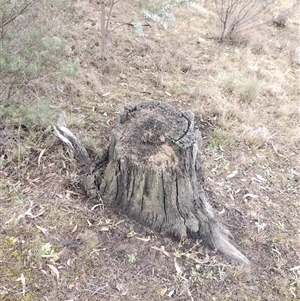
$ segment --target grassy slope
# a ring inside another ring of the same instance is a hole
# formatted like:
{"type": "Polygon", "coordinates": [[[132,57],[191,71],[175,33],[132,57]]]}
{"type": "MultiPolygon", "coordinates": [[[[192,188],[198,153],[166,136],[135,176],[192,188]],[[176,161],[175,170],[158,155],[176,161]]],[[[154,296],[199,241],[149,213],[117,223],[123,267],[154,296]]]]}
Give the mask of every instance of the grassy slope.
{"type": "MultiPolygon", "coordinates": [[[[233,43],[216,43],[216,17],[208,7],[198,14],[181,8],[177,12],[177,28],[165,31],[152,24],[144,29],[145,36],[139,37],[132,26],[123,26],[112,32],[109,38],[108,50],[110,57],[107,61],[101,61],[99,46],[99,7],[92,3],[81,1],[77,4],[77,18],[63,28],[67,57],[78,61],[80,68],[77,77],[53,76],[34,84],[51,99],[51,114],[47,120],[55,120],[59,111],[67,111],[69,127],[77,133],[96,157],[108,143],[109,133],[119,112],[125,104],[154,99],[165,101],[179,108],[192,109],[205,136],[203,158],[207,181],[206,188],[216,212],[231,231],[238,244],[253,263],[250,270],[231,264],[219,254],[202,248],[200,244],[191,241],[177,242],[159,236],[101,205],[96,208],[85,199],[77,185],[81,169],[70,159],[47,126],[28,117],[21,127],[11,115],[3,115],[1,121],[1,169],[0,296],[5,300],[236,300],[298,300],[300,296],[299,252],[300,246],[299,219],[299,176],[300,172],[299,145],[300,141],[299,118],[299,67],[292,63],[293,53],[299,41],[296,13],[290,20],[286,28],[267,27],[238,38],[233,43]],[[225,178],[235,169],[239,173],[233,178],[225,178]],[[53,84],[62,86],[60,94],[53,88],[53,84]]],[[[116,6],[112,22],[130,21],[141,10],[132,2],[116,6]]],[[[22,102],[33,103],[29,92],[22,102]]],[[[20,101],[16,95],[13,101],[20,101]]]]}

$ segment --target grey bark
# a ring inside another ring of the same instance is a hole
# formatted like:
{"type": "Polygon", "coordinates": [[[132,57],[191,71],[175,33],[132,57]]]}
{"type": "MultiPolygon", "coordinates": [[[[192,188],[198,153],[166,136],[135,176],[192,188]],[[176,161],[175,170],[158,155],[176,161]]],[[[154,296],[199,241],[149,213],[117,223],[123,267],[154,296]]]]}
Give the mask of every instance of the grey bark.
{"type": "Polygon", "coordinates": [[[83,188],[90,198],[96,198],[100,196],[107,205],[118,208],[130,217],[165,235],[175,236],[181,239],[186,237],[201,238],[203,242],[218,249],[228,257],[240,263],[250,265],[249,261],[237,248],[230,238],[230,232],[218,222],[208,201],[203,186],[204,179],[201,164],[201,133],[194,129],[194,114],[189,111],[178,111],[164,103],[154,101],[141,103],[134,106],[127,106],[121,115],[115,128],[112,132],[109,150],[97,164],[93,165],[84,147],[71,131],[67,129],[63,115],[59,120],[58,129],[54,126],[54,132],[78,161],[91,171],[82,181],[83,188]]]}
{"type": "Polygon", "coordinates": [[[91,161],[89,156],[88,153],[85,148],[81,143],[75,136],[66,126],[65,117],[63,113],[62,113],[58,121],[57,128],[54,125],[54,133],[66,146],[69,151],[75,158],[80,163],[85,166],[89,166],[91,165],[91,161]]]}
{"type": "Polygon", "coordinates": [[[189,111],[178,111],[164,103],[154,101],[141,103],[134,106],[127,106],[121,115],[114,130],[112,131],[107,163],[96,166],[93,173],[85,179],[84,184],[85,189],[90,196],[95,196],[96,193],[100,194],[105,204],[119,209],[131,218],[165,235],[175,236],[181,239],[187,237],[200,238],[207,244],[218,249],[227,256],[241,263],[249,265],[249,261],[236,247],[234,243],[229,237],[230,233],[217,221],[212,208],[207,199],[203,186],[204,179],[201,164],[201,133],[194,128],[194,114],[189,111]]]}

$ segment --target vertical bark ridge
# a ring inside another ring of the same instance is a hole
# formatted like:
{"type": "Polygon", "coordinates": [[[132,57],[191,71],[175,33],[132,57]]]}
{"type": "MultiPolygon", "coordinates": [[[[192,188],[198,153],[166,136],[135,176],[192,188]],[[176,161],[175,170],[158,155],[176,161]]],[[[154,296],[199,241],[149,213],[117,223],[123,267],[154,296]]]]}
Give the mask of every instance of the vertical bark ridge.
{"type": "Polygon", "coordinates": [[[119,208],[130,217],[165,235],[172,235],[181,239],[187,237],[200,238],[211,246],[218,249],[227,256],[241,263],[249,264],[248,259],[240,252],[229,238],[225,228],[215,218],[213,210],[206,197],[203,187],[203,175],[201,165],[201,154],[199,148],[201,138],[194,128],[194,117],[192,112],[181,112],[164,103],[152,101],[126,107],[111,135],[111,142],[110,146],[108,164],[101,179],[96,180],[100,183],[100,193],[105,203],[110,206],[119,208]]]}

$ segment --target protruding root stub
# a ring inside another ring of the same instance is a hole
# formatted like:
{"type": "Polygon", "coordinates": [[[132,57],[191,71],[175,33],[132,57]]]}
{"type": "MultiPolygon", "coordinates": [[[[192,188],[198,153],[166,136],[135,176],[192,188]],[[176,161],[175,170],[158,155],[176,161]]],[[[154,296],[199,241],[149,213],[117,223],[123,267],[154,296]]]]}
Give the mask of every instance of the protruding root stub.
{"type": "Polygon", "coordinates": [[[218,249],[227,256],[243,264],[249,264],[248,260],[235,246],[228,236],[225,229],[215,218],[212,208],[206,198],[203,187],[203,174],[201,166],[201,134],[194,129],[194,114],[189,111],[180,112],[169,105],[161,102],[152,101],[140,103],[134,106],[128,106],[120,116],[117,124],[111,135],[108,163],[102,177],[98,179],[100,192],[104,202],[110,206],[118,208],[130,217],[165,235],[171,235],[180,238],[188,237],[201,238],[212,246],[218,249]]]}
{"type": "Polygon", "coordinates": [[[76,159],[79,163],[87,167],[91,165],[91,161],[88,153],[85,148],[72,132],[66,127],[65,116],[63,113],[60,116],[57,126],[57,128],[53,125],[55,135],[64,143],[69,151],[76,159]]]}

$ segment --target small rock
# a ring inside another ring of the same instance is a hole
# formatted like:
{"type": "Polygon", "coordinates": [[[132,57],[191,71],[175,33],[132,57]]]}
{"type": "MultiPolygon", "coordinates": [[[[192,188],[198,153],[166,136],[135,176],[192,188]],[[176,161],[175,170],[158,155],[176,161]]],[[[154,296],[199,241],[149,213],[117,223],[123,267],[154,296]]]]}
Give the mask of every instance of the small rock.
{"type": "Polygon", "coordinates": [[[294,63],[296,65],[300,66],[300,47],[297,47],[292,55],[292,63],[294,63]]]}
{"type": "Polygon", "coordinates": [[[198,44],[205,44],[207,41],[203,38],[199,37],[197,43],[198,44]]]}
{"type": "Polygon", "coordinates": [[[276,16],[274,16],[273,20],[273,24],[279,27],[285,27],[288,19],[288,13],[283,11],[279,12],[276,16]]]}

